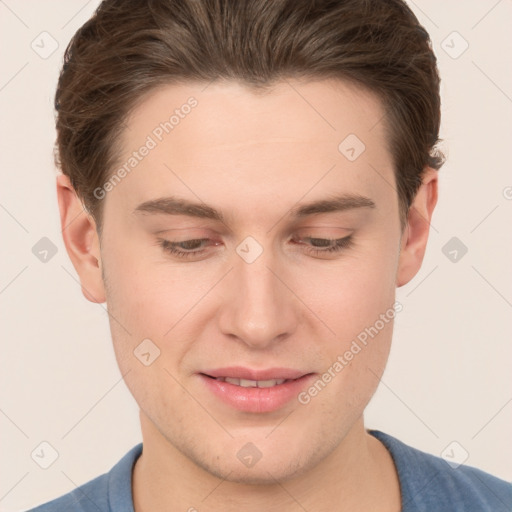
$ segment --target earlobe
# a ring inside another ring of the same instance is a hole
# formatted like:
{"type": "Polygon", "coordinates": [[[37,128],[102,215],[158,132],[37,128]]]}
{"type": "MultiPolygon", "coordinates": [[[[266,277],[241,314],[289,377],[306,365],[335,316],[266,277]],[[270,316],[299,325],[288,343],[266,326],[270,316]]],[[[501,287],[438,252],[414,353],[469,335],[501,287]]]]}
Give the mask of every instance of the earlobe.
{"type": "Polygon", "coordinates": [[[105,293],[102,275],[100,245],[95,222],[91,215],[83,208],[83,204],[76,194],[68,177],[60,174],[57,178],[57,192],[63,240],[68,254],[79,276],[83,294],[90,302],[101,303],[105,302],[105,293]]]}
{"type": "Polygon", "coordinates": [[[428,167],[424,173],[422,183],[409,209],[406,226],[403,232],[401,243],[400,257],[397,274],[397,279],[396,286],[400,287],[406,284],[416,275],[420,268],[423,260],[426,249],[432,215],[437,202],[438,194],[438,172],[434,169],[428,167]]]}

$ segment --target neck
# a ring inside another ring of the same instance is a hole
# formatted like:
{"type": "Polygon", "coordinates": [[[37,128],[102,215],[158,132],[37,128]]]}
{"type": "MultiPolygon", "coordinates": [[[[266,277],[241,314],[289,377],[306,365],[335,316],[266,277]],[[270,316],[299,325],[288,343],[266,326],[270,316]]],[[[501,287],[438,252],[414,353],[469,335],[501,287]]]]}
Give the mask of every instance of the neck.
{"type": "Polygon", "coordinates": [[[395,512],[400,509],[399,483],[395,467],[389,452],[378,440],[366,432],[361,418],[333,451],[312,469],[285,480],[256,485],[229,481],[229,474],[222,480],[196,464],[178,450],[158,431],[150,420],[141,411],[141,421],[143,437],[143,452],[135,464],[132,485],[135,512],[153,512],[168,511],[171,504],[173,510],[187,511],[258,512],[262,510],[285,512],[302,509],[311,512],[329,510],[341,512],[349,511],[354,512],[372,510],[382,512],[395,512]]]}

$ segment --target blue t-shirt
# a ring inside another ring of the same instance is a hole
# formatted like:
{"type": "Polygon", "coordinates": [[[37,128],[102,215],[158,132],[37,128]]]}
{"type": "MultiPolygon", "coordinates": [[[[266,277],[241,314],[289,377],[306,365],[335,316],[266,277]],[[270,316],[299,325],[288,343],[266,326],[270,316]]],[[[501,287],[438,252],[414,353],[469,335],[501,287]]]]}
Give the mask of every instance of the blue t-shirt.
{"type": "MultiPolygon", "coordinates": [[[[402,512],[512,512],[512,484],[497,478],[475,468],[463,465],[453,468],[443,459],[423,452],[407,445],[392,436],[376,430],[367,431],[382,442],[390,452],[396,467],[400,483],[402,506],[402,512]]],[[[131,488],[133,466],[142,451],[142,442],[129,451],[110,471],[92,480],[60,498],[32,509],[27,512],[134,512],[131,488]]]]}

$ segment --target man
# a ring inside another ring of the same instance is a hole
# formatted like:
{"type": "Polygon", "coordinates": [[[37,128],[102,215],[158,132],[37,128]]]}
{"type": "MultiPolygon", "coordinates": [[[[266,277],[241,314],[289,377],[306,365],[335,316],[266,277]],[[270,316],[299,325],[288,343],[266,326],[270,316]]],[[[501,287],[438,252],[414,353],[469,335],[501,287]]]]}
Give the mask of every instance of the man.
{"type": "Polygon", "coordinates": [[[37,510],[209,511],[438,511],[511,510],[512,485],[471,467],[452,469],[444,461],[414,449],[381,432],[366,430],[362,416],[385,368],[391,342],[394,316],[401,308],[394,291],[411,280],[421,266],[437,196],[437,174],[444,157],[437,149],[440,120],[439,79],[428,35],[403,1],[217,0],[135,1],[105,0],[69,44],[56,95],[59,175],[57,189],[65,244],[88,301],[107,303],[116,358],[126,383],[139,406],[143,443],[133,448],[111,471],[37,510]]]}

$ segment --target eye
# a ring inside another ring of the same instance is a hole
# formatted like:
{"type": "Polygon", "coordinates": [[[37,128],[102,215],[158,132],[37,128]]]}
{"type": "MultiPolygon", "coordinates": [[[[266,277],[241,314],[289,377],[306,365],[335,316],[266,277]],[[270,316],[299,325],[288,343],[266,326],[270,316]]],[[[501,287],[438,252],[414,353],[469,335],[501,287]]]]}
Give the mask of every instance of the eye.
{"type": "MultiPolygon", "coordinates": [[[[303,241],[306,241],[305,248],[306,252],[316,255],[336,253],[349,248],[353,243],[352,234],[345,237],[336,239],[317,238],[315,237],[307,236],[299,238],[299,244],[303,244],[303,241]]],[[[294,239],[295,242],[298,239],[294,239]]]]}
{"type": "MultiPolygon", "coordinates": [[[[180,258],[184,258],[201,255],[207,251],[203,248],[207,242],[211,241],[209,238],[193,239],[182,241],[172,241],[160,238],[158,238],[158,242],[164,251],[180,258]]],[[[212,245],[219,245],[215,241],[212,245]]]]}
{"type": "MultiPolygon", "coordinates": [[[[158,243],[165,252],[177,257],[185,259],[201,256],[208,252],[208,246],[211,245],[215,246],[221,243],[213,241],[209,238],[192,239],[183,241],[173,241],[161,238],[158,238],[158,243]]],[[[304,247],[306,253],[317,255],[336,253],[349,248],[352,244],[352,234],[343,238],[336,239],[320,238],[308,236],[292,239],[293,242],[304,247]]]]}

